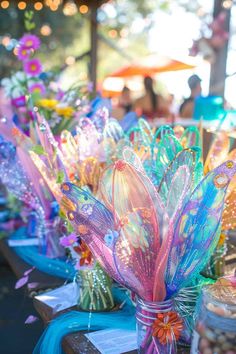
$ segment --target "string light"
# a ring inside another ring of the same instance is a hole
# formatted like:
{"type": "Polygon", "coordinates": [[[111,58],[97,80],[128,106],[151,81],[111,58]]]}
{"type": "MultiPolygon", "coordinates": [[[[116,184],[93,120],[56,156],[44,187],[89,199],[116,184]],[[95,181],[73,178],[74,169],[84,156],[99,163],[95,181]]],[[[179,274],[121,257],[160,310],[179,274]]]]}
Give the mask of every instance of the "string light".
{"type": "Polygon", "coordinates": [[[61,5],[62,1],[63,0],[46,0],[45,2],[46,6],[48,6],[49,7],[51,11],[57,11],[59,6],[61,5]]]}
{"type": "Polygon", "coordinates": [[[89,9],[87,5],[81,5],[79,8],[80,13],[82,14],[86,14],[87,13],[89,9]]]}
{"type": "Polygon", "coordinates": [[[18,7],[20,10],[24,10],[25,9],[27,5],[26,2],[22,1],[21,0],[18,4],[18,7]]]}
{"type": "Polygon", "coordinates": [[[37,11],[39,11],[43,8],[43,4],[40,2],[36,2],[34,5],[34,9],[37,11]]]}
{"type": "Polygon", "coordinates": [[[1,6],[3,9],[7,9],[9,6],[9,1],[3,1],[1,2],[1,6]]]}
{"type": "Polygon", "coordinates": [[[63,13],[67,16],[71,16],[75,15],[78,11],[77,6],[73,0],[69,0],[65,5],[63,9],[63,13]]]}

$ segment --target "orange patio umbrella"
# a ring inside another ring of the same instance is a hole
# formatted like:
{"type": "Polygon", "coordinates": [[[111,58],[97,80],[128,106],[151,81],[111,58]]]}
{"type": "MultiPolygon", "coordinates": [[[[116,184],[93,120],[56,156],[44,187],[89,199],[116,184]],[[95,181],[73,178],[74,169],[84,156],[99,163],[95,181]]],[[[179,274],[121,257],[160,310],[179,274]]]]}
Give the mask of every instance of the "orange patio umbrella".
{"type": "Polygon", "coordinates": [[[146,75],[152,76],[158,73],[181,70],[192,69],[197,65],[190,61],[190,57],[185,61],[175,59],[162,55],[150,55],[149,57],[145,58],[141,61],[137,61],[132,63],[117,70],[109,75],[107,77],[121,77],[144,76],[148,76],[146,75]]]}

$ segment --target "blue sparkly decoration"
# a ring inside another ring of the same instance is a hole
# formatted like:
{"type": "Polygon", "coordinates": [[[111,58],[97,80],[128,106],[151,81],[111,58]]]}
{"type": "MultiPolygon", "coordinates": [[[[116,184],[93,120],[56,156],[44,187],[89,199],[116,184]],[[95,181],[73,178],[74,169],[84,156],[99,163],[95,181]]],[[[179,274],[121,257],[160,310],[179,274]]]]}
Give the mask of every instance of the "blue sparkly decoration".
{"type": "Polygon", "coordinates": [[[107,329],[120,329],[135,330],[136,326],[135,313],[135,309],[127,293],[124,289],[119,289],[115,288],[113,293],[116,304],[124,305],[118,311],[94,313],[73,311],[61,315],[54,319],[45,330],[34,350],[33,354],[46,354],[50,353],[57,354],[62,354],[62,350],[61,341],[64,336],[70,333],[76,332],[84,330],[88,330],[88,325],[91,331],[107,329]]]}

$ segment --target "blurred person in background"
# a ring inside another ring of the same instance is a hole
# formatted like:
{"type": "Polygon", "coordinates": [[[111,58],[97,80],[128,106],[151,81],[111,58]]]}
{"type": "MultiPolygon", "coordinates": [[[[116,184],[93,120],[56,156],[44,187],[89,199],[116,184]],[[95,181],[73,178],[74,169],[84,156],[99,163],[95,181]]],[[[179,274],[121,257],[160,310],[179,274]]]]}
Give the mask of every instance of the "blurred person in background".
{"type": "Polygon", "coordinates": [[[132,107],[132,102],[131,93],[130,89],[126,86],[124,86],[124,88],[122,90],[121,95],[119,99],[119,107],[123,108],[125,113],[125,114],[131,111],[132,107]]]}
{"type": "Polygon", "coordinates": [[[143,116],[149,119],[153,119],[159,117],[168,117],[170,112],[169,111],[169,106],[168,101],[165,100],[161,95],[157,94],[156,93],[154,89],[154,84],[153,80],[150,76],[146,76],[144,79],[144,84],[145,94],[141,97],[136,100],[134,104],[134,109],[138,116],[143,116]]]}
{"type": "Polygon", "coordinates": [[[188,85],[190,89],[191,93],[189,97],[185,99],[184,100],[180,106],[179,112],[179,116],[182,118],[191,118],[193,117],[195,101],[195,98],[201,95],[202,89],[201,84],[201,80],[199,76],[197,75],[193,75],[189,77],[188,81],[188,85]]]}
{"type": "Polygon", "coordinates": [[[131,93],[130,89],[126,86],[124,86],[118,99],[118,103],[113,106],[112,114],[114,118],[121,119],[128,113],[132,110],[133,103],[132,100],[131,93]]]}

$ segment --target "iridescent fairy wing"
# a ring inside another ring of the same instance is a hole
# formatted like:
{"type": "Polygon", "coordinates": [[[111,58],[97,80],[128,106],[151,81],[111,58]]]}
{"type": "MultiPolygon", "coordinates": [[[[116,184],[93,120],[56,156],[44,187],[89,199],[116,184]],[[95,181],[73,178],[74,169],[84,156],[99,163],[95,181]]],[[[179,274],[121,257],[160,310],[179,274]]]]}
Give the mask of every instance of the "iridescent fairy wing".
{"type": "Polygon", "coordinates": [[[192,177],[190,174],[188,165],[184,165],[179,167],[173,177],[171,185],[169,187],[168,192],[166,196],[166,207],[167,215],[168,213],[170,219],[175,219],[178,215],[186,201],[188,194],[191,189],[191,181],[192,177]]]}
{"type": "Polygon", "coordinates": [[[99,161],[109,164],[111,163],[114,156],[115,151],[116,147],[116,143],[114,139],[112,138],[106,138],[101,141],[98,147],[97,151],[94,152],[94,156],[96,156],[97,157],[99,161]]]}
{"type": "Polygon", "coordinates": [[[57,173],[60,171],[66,172],[65,170],[66,162],[62,153],[60,149],[59,148],[59,144],[56,140],[49,126],[49,125],[45,119],[38,115],[37,117],[38,119],[38,125],[36,125],[36,127],[40,143],[42,148],[43,148],[44,154],[44,162],[48,167],[50,169],[54,171],[57,173]]]}
{"type": "Polygon", "coordinates": [[[141,171],[144,171],[143,165],[140,158],[139,157],[134,151],[133,149],[129,147],[125,147],[123,150],[123,159],[128,163],[131,165],[132,165],[137,169],[141,171]]]}
{"type": "Polygon", "coordinates": [[[222,230],[232,230],[236,228],[236,190],[234,189],[226,198],[225,202],[225,206],[222,218],[222,230]]]}
{"type": "Polygon", "coordinates": [[[71,132],[70,132],[66,130],[62,131],[60,138],[60,146],[63,153],[66,156],[67,160],[72,161],[72,158],[76,159],[76,155],[78,154],[78,146],[74,138],[71,133],[71,132]]]}
{"type": "Polygon", "coordinates": [[[182,135],[184,132],[184,127],[180,125],[176,125],[173,129],[174,130],[174,134],[178,140],[179,139],[180,139],[182,135]]]}
{"type": "Polygon", "coordinates": [[[66,171],[70,181],[76,180],[77,178],[76,174],[77,174],[79,167],[79,147],[75,139],[69,131],[64,130],[61,134],[60,139],[60,148],[62,152],[63,158],[63,163],[64,161],[66,171]]]}
{"type": "Polygon", "coordinates": [[[201,148],[201,138],[199,130],[196,126],[191,126],[187,128],[186,128],[182,135],[180,139],[180,141],[183,147],[186,148],[193,147],[193,146],[201,148]]]}
{"type": "Polygon", "coordinates": [[[32,208],[38,209],[42,208],[36,194],[28,177],[25,173],[16,154],[16,150],[12,143],[4,141],[1,141],[0,146],[0,178],[2,182],[6,187],[15,197],[24,202],[32,208]]]}
{"type": "Polygon", "coordinates": [[[153,137],[153,139],[152,143],[154,143],[154,144],[158,141],[162,139],[165,135],[173,135],[175,134],[173,129],[168,125],[163,125],[159,127],[156,131],[153,137]]]}
{"type": "MultiPolygon", "coordinates": [[[[121,159],[115,163],[110,177],[111,179],[108,189],[111,184],[112,195],[108,192],[104,183],[103,200],[112,199],[107,202],[112,205],[115,221],[116,229],[120,229],[120,235],[117,239],[115,245],[115,260],[119,273],[126,285],[130,287],[142,297],[147,299],[152,300],[153,284],[155,273],[155,269],[156,257],[161,244],[161,237],[165,237],[161,233],[163,211],[158,214],[156,210],[158,203],[161,210],[161,207],[157,196],[155,197],[155,188],[147,177],[141,172],[121,159]]],[[[159,285],[160,292],[165,293],[165,285],[160,278],[159,285]]]]}
{"type": "Polygon", "coordinates": [[[109,274],[117,281],[123,284],[123,281],[116,270],[112,251],[115,240],[114,239],[119,234],[114,232],[114,223],[112,215],[108,209],[91,195],[80,188],[70,183],[64,183],[62,186],[62,190],[64,197],[61,202],[61,206],[63,211],[67,216],[73,226],[76,233],[83,239],[90,249],[95,257],[109,274]]]}
{"type": "Polygon", "coordinates": [[[160,301],[164,299],[166,295],[166,292],[160,292],[159,286],[159,282],[165,282],[165,273],[169,256],[171,251],[174,233],[173,222],[178,216],[182,209],[185,204],[191,182],[191,178],[188,166],[184,165],[180,166],[174,175],[171,185],[168,191],[166,203],[166,213],[164,217],[162,232],[165,236],[164,241],[161,246],[159,252],[157,256],[155,268],[156,272],[154,282],[153,301],[160,301]]]}
{"type": "Polygon", "coordinates": [[[47,166],[42,158],[37,154],[33,151],[29,151],[29,155],[30,155],[32,161],[31,163],[35,165],[35,168],[37,168],[39,173],[39,177],[38,181],[42,181],[41,180],[45,181],[48,187],[48,189],[53,195],[55,199],[59,202],[60,202],[62,194],[61,195],[60,185],[61,181],[58,180],[62,179],[63,181],[66,176],[64,175],[60,176],[58,175],[58,171],[53,170],[47,166]]]}
{"type": "MultiPolygon", "coordinates": [[[[81,217],[87,218],[87,222],[90,223],[94,230],[96,230],[97,234],[103,235],[107,234],[107,229],[114,229],[114,222],[112,213],[101,203],[89,193],[71,183],[67,182],[62,185],[61,189],[64,195],[73,203],[76,208],[77,213],[79,213],[81,217]]],[[[69,215],[68,217],[71,221],[72,220],[69,215]]]]}
{"type": "Polygon", "coordinates": [[[218,241],[219,235],[218,231],[221,220],[224,204],[224,200],[227,188],[230,181],[236,172],[236,165],[231,161],[223,164],[208,174],[197,187],[191,195],[189,200],[186,204],[183,211],[174,224],[174,236],[166,274],[166,282],[169,286],[168,293],[170,295],[178,291],[181,285],[181,287],[201,270],[207,261],[207,257],[214,249],[218,241]]]}
{"type": "Polygon", "coordinates": [[[195,186],[196,182],[196,174],[199,173],[199,168],[201,171],[201,177],[202,175],[202,166],[197,163],[200,157],[200,150],[197,148],[193,148],[191,149],[185,149],[181,151],[175,156],[173,160],[167,168],[158,188],[158,192],[163,200],[164,204],[166,204],[168,194],[171,187],[172,181],[177,170],[182,166],[188,166],[189,171],[191,178],[191,183],[189,193],[192,191],[195,186]]]}
{"type": "Polygon", "coordinates": [[[223,132],[217,132],[215,135],[214,139],[207,156],[204,167],[204,173],[206,174],[210,171],[218,166],[224,161],[227,159],[228,152],[229,152],[230,145],[230,141],[228,136],[227,133],[222,131],[223,132]]]}
{"type": "Polygon", "coordinates": [[[95,195],[96,195],[100,178],[101,170],[101,165],[99,161],[95,158],[94,157],[90,157],[80,163],[79,178],[80,176],[80,186],[88,186],[92,191],[94,196],[95,195]]]}
{"type": "Polygon", "coordinates": [[[153,140],[153,133],[151,128],[147,120],[140,118],[138,121],[138,125],[140,130],[142,143],[144,145],[150,146],[153,140]]]}
{"type": "Polygon", "coordinates": [[[158,144],[161,139],[166,135],[174,135],[174,132],[172,128],[168,125],[161,125],[163,126],[159,127],[153,137],[153,139],[151,143],[151,150],[152,160],[154,161],[156,160],[156,156],[158,151],[158,144]]]}
{"type": "Polygon", "coordinates": [[[132,145],[130,141],[126,138],[122,138],[124,139],[119,140],[117,144],[116,143],[115,154],[116,159],[122,159],[123,153],[124,148],[129,147],[133,146],[132,145]]]}
{"type": "Polygon", "coordinates": [[[76,137],[76,141],[79,147],[79,154],[80,160],[83,160],[91,156],[96,156],[97,152],[99,149],[99,144],[101,140],[101,134],[99,133],[98,132],[96,128],[92,122],[90,122],[82,128],[80,132],[76,137]]]}
{"type": "Polygon", "coordinates": [[[179,152],[183,149],[181,145],[176,137],[171,135],[165,135],[161,141],[159,142],[158,147],[157,157],[155,163],[156,164],[154,172],[156,181],[155,185],[159,186],[160,183],[167,169],[170,164],[174,159],[178,152],[179,152]]]}
{"type": "MultiPolygon", "coordinates": [[[[236,176],[234,176],[231,181],[227,190],[226,202],[226,206],[227,204],[227,200],[230,194],[235,190],[236,190],[236,176]]],[[[236,163],[236,149],[234,149],[228,154],[227,159],[227,160],[231,160],[236,163]]],[[[231,199],[230,206],[228,206],[227,207],[229,210],[232,206],[233,208],[232,201],[232,197],[231,199]]]]}
{"type": "Polygon", "coordinates": [[[19,160],[24,169],[25,173],[31,182],[35,191],[35,192],[39,199],[43,207],[44,207],[46,216],[49,216],[51,213],[51,203],[54,199],[52,194],[41,176],[41,175],[36,167],[32,161],[30,156],[30,152],[25,152],[19,145],[17,148],[17,154],[19,158],[19,160]]]}
{"type": "Polygon", "coordinates": [[[102,133],[106,124],[109,119],[109,112],[108,108],[104,106],[104,107],[98,109],[96,113],[93,115],[91,119],[96,128],[99,133],[102,133]]]}
{"type": "Polygon", "coordinates": [[[124,137],[124,133],[122,128],[121,126],[116,119],[109,119],[105,125],[104,128],[103,133],[103,137],[104,139],[108,138],[112,138],[115,142],[117,142],[124,137]]]}
{"type": "Polygon", "coordinates": [[[54,149],[58,144],[55,140],[48,123],[43,117],[38,114],[37,115],[37,120],[38,124],[36,124],[36,130],[40,144],[41,144],[45,152],[46,150],[49,157],[51,159],[54,153],[54,149]]]}

